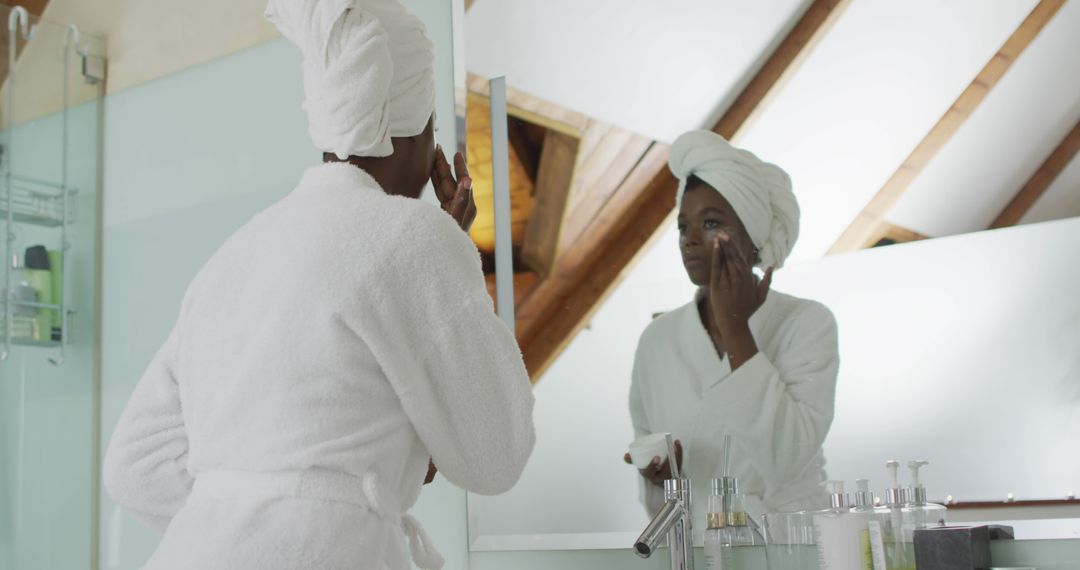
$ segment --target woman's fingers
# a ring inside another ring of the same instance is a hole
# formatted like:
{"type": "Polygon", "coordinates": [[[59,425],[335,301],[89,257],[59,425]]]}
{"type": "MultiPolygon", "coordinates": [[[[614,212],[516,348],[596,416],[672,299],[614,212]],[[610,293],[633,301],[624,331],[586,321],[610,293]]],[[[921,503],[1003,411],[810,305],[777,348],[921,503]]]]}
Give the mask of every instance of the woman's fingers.
{"type": "Polygon", "coordinates": [[[467,231],[470,229],[477,216],[477,210],[472,189],[470,188],[467,192],[467,208],[464,220],[465,224],[463,227],[467,231]]]}
{"type": "Polygon", "coordinates": [[[449,214],[464,228],[465,220],[468,209],[469,190],[459,189],[454,195],[450,205],[449,214]]]}
{"type": "Polygon", "coordinates": [[[440,145],[436,150],[436,154],[434,168],[438,181],[437,185],[433,181],[440,203],[444,205],[455,197],[458,185],[451,172],[449,165],[440,145]]]}
{"type": "Polygon", "coordinates": [[[632,464],[633,462],[630,454],[629,453],[625,453],[623,458],[625,463],[628,464],[632,464]]]}
{"type": "Polygon", "coordinates": [[[745,258],[735,244],[734,240],[727,236],[727,239],[721,239],[721,243],[725,259],[728,260],[733,269],[739,270],[742,269],[747,268],[748,264],[745,258]]]}
{"type": "Polygon", "coordinates": [[[725,264],[724,251],[722,246],[720,237],[718,236],[714,239],[713,246],[711,264],[712,265],[711,278],[712,285],[715,287],[721,283],[723,273],[725,264]]]}
{"type": "Polygon", "coordinates": [[[464,156],[461,152],[455,153],[454,162],[455,171],[457,180],[460,182],[470,178],[467,166],[467,162],[464,156]]]}

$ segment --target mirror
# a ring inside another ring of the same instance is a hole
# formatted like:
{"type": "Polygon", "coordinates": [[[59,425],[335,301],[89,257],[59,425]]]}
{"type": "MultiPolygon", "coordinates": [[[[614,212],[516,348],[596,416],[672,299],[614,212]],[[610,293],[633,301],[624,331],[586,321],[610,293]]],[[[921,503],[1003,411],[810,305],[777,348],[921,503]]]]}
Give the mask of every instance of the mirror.
{"type": "MultiPolygon", "coordinates": [[[[671,431],[686,443],[686,462],[698,504],[704,506],[709,479],[720,475],[722,434],[735,434],[732,464],[757,513],[825,502],[824,480],[870,478],[875,495],[884,496],[886,459],[928,459],[923,478],[930,500],[950,503],[950,521],[978,521],[992,515],[965,507],[1043,500],[1024,514],[993,514],[998,518],[1076,518],[1080,463],[1069,453],[1080,407],[1080,274],[1071,260],[1080,258],[1080,159],[1075,158],[1080,116],[1080,77],[1062,73],[1080,47],[1080,5],[1051,10],[1034,0],[990,7],[978,2],[704,2],[477,1],[466,14],[469,100],[483,101],[485,77],[507,75],[512,154],[522,179],[514,196],[518,338],[536,387],[538,448],[518,487],[502,498],[469,497],[470,545],[475,550],[628,548],[649,520],[648,497],[658,490],[622,459],[636,433],[630,403],[632,383],[645,383],[646,431],[671,431]],[[698,290],[684,267],[674,206],[677,184],[667,167],[671,145],[684,131],[712,129],[788,173],[800,209],[798,241],[773,280],[768,301],[827,308],[836,321],[838,371],[799,372],[791,334],[829,348],[827,312],[812,313],[797,334],[774,307],[749,324],[762,359],[743,362],[712,344],[693,300],[698,290]],[[634,377],[635,355],[644,349],[656,364],[645,380],[634,377]],[[677,383],[700,382],[683,394],[674,398],[677,383]],[[660,330],[651,346],[641,338],[647,328],[660,330]],[[821,387],[797,386],[808,377],[821,387]]],[[[1075,523],[1045,524],[1031,538],[1077,535],[1075,523]]]]}

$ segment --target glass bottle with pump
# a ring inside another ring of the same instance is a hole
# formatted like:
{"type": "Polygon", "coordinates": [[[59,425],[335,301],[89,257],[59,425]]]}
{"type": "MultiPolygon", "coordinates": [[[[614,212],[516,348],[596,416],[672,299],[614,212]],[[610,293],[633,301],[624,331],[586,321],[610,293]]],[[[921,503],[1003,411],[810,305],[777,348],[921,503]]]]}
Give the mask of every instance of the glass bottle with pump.
{"type": "MultiPolygon", "coordinates": [[[[912,478],[912,485],[910,493],[910,502],[908,506],[911,515],[909,523],[911,537],[904,537],[913,540],[914,530],[945,525],[946,514],[947,510],[945,506],[928,502],[926,489],[920,479],[920,469],[930,463],[924,460],[913,460],[908,463],[912,478]]],[[[904,529],[906,535],[908,530],[904,529]]]]}
{"type": "Polygon", "coordinates": [[[866,479],[857,479],[856,483],[858,490],[855,496],[854,506],[851,510],[852,514],[861,518],[864,522],[860,531],[860,544],[863,554],[863,568],[884,570],[888,569],[885,545],[886,535],[889,524],[888,511],[876,508],[874,496],[870,488],[870,482],[866,479]]]}
{"type": "Polygon", "coordinates": [[[887,566],[889,570],[915,570],[914,548],[913,544],[905,531],[905,527],[910,524],[911,514],[908,504],[908,491],[900,487],[898,470],[900,463],[895,460],[888,460],[886,464],[891,483],[890,487],[886,489],[885,506],[878,509],[886,522],[884,530],[884,538],[887,566]]]}
{"type": "Polygon", "coordinates": [[[708,497],[707,524],[704,537],[704,553],[706,570],[720,570],[724,569],[723,551],[725,547],[730,546],[730,539],[727,526],[724,505],[723,487],[721,479],[713,478],[712,483],[712,494],[708,497]]]}
{"type": "Polygon", "coordinates": [[[745,546],[764,545],[764,538],[759,538],[752,525],[744,504],[744,497],[739,491],[737,478],[728,476],[720,478],[720,485],[722,493],[723,513],[726,539],[720,545],[722,567],[728,569],[735,568],[735,548],[745,546]]]}

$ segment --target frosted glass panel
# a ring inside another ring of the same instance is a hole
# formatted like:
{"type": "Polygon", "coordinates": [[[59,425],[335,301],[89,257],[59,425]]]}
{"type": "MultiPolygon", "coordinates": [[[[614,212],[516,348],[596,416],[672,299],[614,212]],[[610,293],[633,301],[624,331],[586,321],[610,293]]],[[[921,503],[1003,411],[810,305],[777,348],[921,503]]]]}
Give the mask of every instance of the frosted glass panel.
{"type": "MultiPolygon", "coordinates": [[[[14,346],[0,366],[0,568],[16,568],[20,570],[89,569],[93,548],[93,519],[95,456],[96,359],[98,264],[98,195],[100,116],[100,86],[81,81],[81,57],[64,49],[65,28],[36,20],[33,40],[19,42],[20,61],[15,69],[15,90],[7,79],[0,93],[4,119],[14,119],[15,127],[3,131],[2,171],[23,179],[32,178],[40,185],[66,185],[77,192],[71,208],[77,222],[69,226],[67,264],[68,303],[76,311],[65,334],[70,340],[61,366],[48,362],[61,356],[57,347],[14,346]],[[70,107],[63,113],[64,59],[68,60],[70,107]],[[13,94],[14,107],[9,106],[8,94],[13,94]]],[[[60,250],[61,229],[13,223],[11,250],[22,259],[26,248],[37,244],[60,250]]],[[[101,53],[98,39],[82,35],[80,45],[92,53],[101,53]]],[[[0,235],[7,234],[6,211],[0,223],[0,235]]],[[[0,19],[7,22],[9,8],[0,6],[0,19]]],[[[0,40],[7,46],[6,26],[0,40]]],[[[0,203],[5,194],[0,186],[0,203]]]]}

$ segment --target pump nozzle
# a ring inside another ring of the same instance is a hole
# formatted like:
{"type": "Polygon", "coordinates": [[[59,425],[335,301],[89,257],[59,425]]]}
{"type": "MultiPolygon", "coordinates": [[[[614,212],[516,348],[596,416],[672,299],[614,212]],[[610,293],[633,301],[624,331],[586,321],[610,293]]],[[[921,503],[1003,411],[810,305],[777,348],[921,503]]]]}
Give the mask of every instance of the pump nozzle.
{"type": "Polygon", "coordinates": [[[886,462],[886,467],[889,472],[890,477],[892,485],[890,486],[893,488],[899,488],[898,470],[900,463],[896,460],[890,460],[886,462]]]}
{"type": "Polygon", "coordinates": [[[929,464],[929,462],[924,460],[913,460],[908,462],[908,466],[911,472],[912,478],[912,485],[917,488],[922,486],[920,482],[920,468],[929,464]]]}
{"type": "Polygon", "coordinates": [[[898,471],[900,463],[896,460],[888,460],[885,465],[889,473],[891,485],[886,491],[886,502],[891,507],[895,507],[904,503],[899,482],[898,471]]]}
{"type": "Polygon", "coordinates": [[[927,503],[925,486],[921,484],[920,477],[920,469],[924,466],[929,465],[929,462],[924,460],[913,460],[908,462],[908,466],[911,472],[913,492],[913,503],[917,505],[924,505],[927,503]]]}
{"type": "Polygon", "coordinates": [[[727,477],[732,475],[731,457],[732,447],[732,436],[730,433],[725,435],[724,440],[723,465],[722,476],[727,477]]]}

